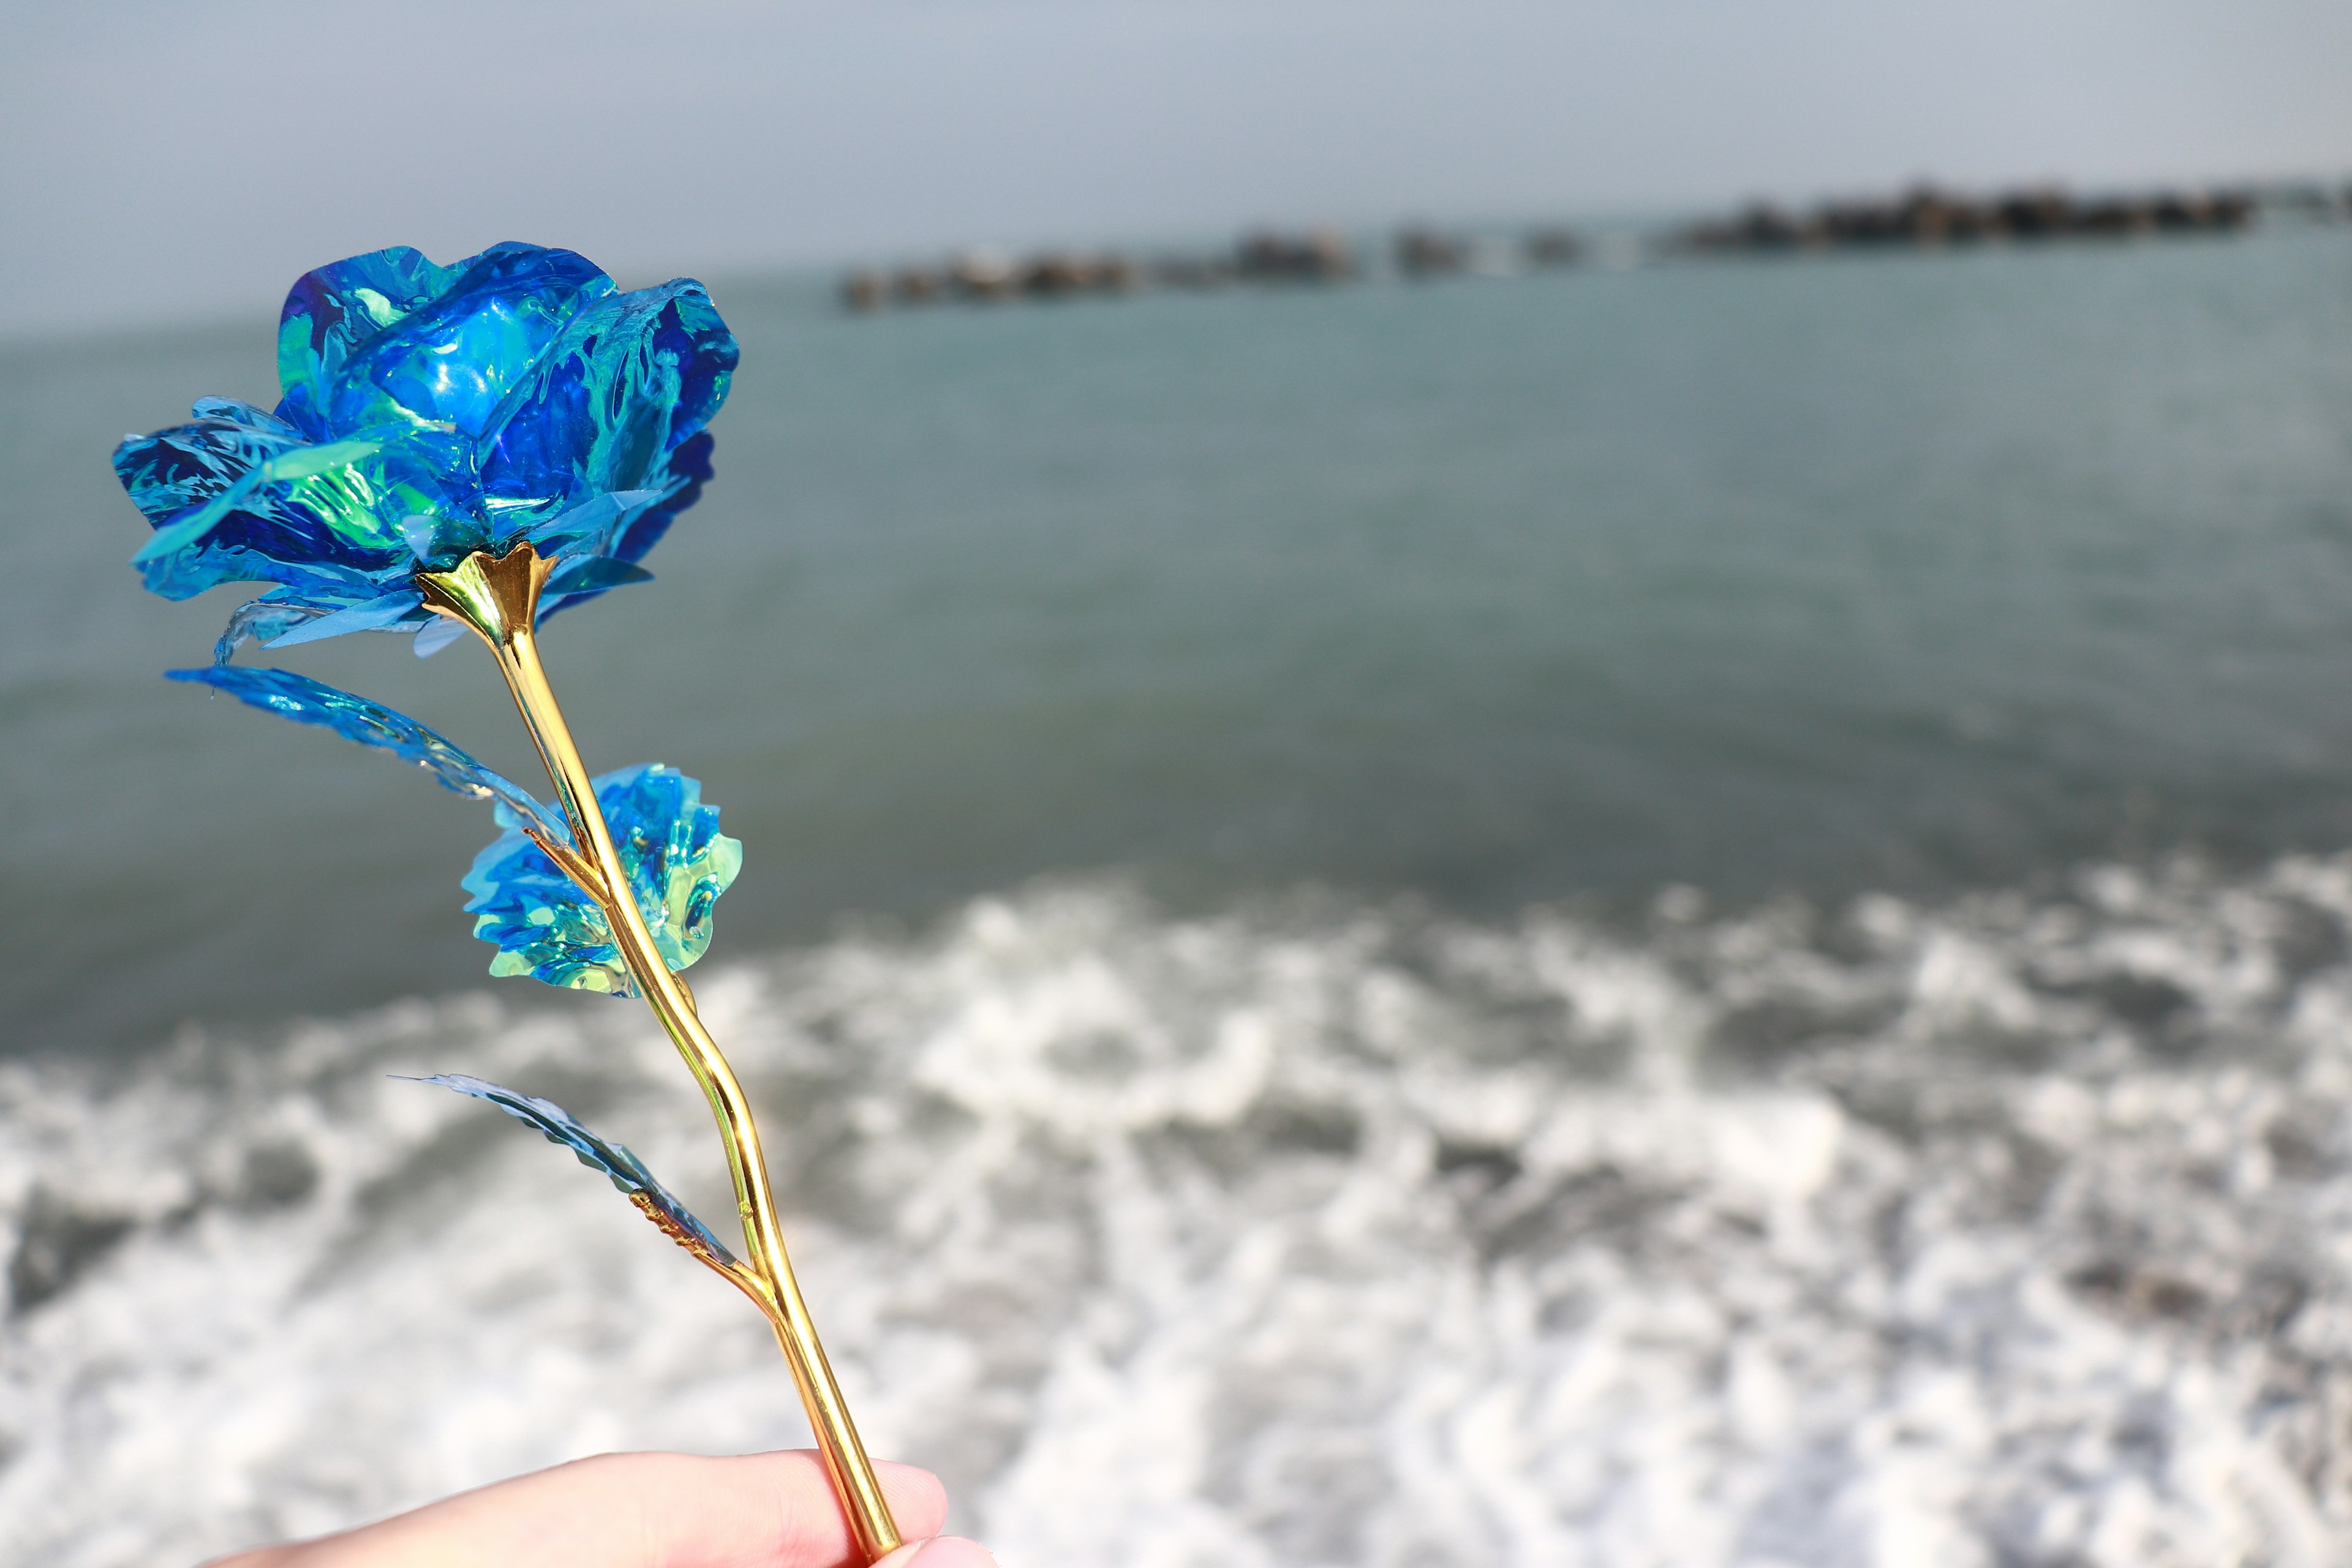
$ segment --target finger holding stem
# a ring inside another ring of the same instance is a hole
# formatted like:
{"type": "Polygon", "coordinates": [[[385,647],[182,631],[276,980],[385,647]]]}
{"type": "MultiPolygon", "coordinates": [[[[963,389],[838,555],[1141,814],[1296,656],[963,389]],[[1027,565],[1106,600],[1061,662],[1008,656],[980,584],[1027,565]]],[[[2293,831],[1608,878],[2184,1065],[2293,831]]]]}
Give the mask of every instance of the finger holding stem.
{"type": "Polygon", "coordinates": [[[478,552],[447,573],[420,573],[415,579],[428,606],[470,627],[489,646],[551,778],[573,838],[572,853],[551,857],[604,909],[624,963],[707,1096],[726,1149],[746,1246],[743,1275],[728,1276],[768,1314],[795,1379],[833,1484],[866,1561],[881,1558],[901,1542],[875,1470],[862,1446],[792,1271],[748,1097],[696,1011],[690,991],[665,963],[636,902],[587,773],[545,676],[534,639],[537,603],[550,567],[526,542],[500,559],[478,552]]]}

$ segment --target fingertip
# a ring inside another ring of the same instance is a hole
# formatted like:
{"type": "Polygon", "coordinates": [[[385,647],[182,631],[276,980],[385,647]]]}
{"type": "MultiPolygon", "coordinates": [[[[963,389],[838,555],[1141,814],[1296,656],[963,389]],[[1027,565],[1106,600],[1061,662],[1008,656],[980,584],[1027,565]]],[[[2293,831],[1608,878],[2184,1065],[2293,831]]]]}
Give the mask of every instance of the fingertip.
{"type": "Polygon", "coordinates": [[[909,1542],[875,1563],[872,1568],[996,1568],[996,1559],[978,1543],[965,1538],[941,1536],[909,1542]]]}
{"type": "Polygon", "coordinates": [[[885,1461],[875,1467],[901,1539],[914,1541],[935,1536],[945,1523],[947,1502],[944,1486],[932,1472],[916,1466],[885,1461]]]}

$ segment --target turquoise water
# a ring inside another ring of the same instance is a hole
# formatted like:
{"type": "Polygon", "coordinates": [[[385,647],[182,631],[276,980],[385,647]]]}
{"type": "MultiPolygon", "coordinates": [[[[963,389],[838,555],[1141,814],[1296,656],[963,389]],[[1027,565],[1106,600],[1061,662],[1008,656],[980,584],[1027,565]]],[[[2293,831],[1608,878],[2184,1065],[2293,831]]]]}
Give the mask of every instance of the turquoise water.
{"type": "MultiPolygon", "coordinates": [[[[2236,861],[2352,840],[2352,240],[2325,231],[2224,243],[1745,265],[843,318],[810,282],[718,282],[745,353],[708,499],[653,562],[664,580],[557,623],[551,658],[593,767],[661,760],[701,776],[748,858],[720,924],[720,952],[757,952],[859,917],[920,918],[1041,873],[1119,869],[1186,908],[1304,887],[1494,913],[1538,900],[1640,899],[1678,882],[1726,900],[2021,886],[2090,858],[2200,848],[2236,861]]],[[[266,1018],[462,985],[488,957],[466,939],[457,880],[489,825],[400,769],[154,679],[202,656],[228,601],[163,605],[121,564],[142,531],[103,466],[113,436],[169,422],[195,393],[269,396],[268,323],[6,351],[0,688],[10,1048],[138,1049],[183,1019],[266,1018]]],[[[531,768],[486,661],[469,647],[419,664],[394,639],[349,638],[285,662],[413,711],[524,778],[531,768]]]]}
{"type": "MultiPolygon", "coordinates": [[[[1406,1564],[2170,1568],[2352,1561],[2352,231],[2207,243],[1875,258],[841,318],[817,279],[713,281],[746,350],[708,497],[652,558],[663,579],[552,623],[548,657],[593,770],[658,760],[693,773],[746,855],[694,985],[761,1111],[802,1279],[868,1440],[947,1478],[961,1525],[1030,1568],[1402,1568],[1406,1564]]],[[[388,1075],[478,1074],[556,1100],[631,1147],[702,1214],[729,1201],[704,1104],[642,1007],[486,977],[457,883],[492,824],[413,769],[156,677],[204,657],[228,602],[164,605],[123,564],[141,531],[103,462],[114,434],[169,423],[196,392],[268,396],[268,331],[265,324],[1,353],[0,752],[0,1558],[33,1568],[131,1568],[343,1525],[529,1468],[609,1447],[738,1450],[807,1440],[765,1326],[572,1160],[478,1105],[388,1075]]],[[[420,716],[520,780],[532,765],[483,656],[352,637],[285,662],[420,716]]]]}

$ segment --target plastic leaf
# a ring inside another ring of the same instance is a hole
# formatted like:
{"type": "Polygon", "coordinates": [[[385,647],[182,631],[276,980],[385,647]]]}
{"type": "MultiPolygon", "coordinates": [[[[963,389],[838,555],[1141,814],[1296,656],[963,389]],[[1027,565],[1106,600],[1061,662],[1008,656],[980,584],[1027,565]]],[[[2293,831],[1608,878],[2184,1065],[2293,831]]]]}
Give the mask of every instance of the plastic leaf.
{"type": "Polygon", "coordinates": [[[301,723],[324,726],[354,742],[389,751],[432,772],[446,787],[470,797],[496,802],[501,825],[511,824],[518,837],[524,821],[559,844],[570,845],[569,830],[530,795],[427,727],[391,709],[285,669],[215,666],[166,672],[170,679],[209,685],[243,701],[301,723]]]}
{"type": "Polygon", "coordinates": [[[525,1095],[467,1075],[445,1074],[411,1080],[439,1085],[485,1101],[541,1132],[551,1142],[572,1149],[582,1163],[604,1173],[671,1238],[703,1259],[723,1268],[732,1268],[737,1259],[709,1228],[657,1181],[640,1160],[624,1145],[601,1138],[551,1101],[525,1095]]]}

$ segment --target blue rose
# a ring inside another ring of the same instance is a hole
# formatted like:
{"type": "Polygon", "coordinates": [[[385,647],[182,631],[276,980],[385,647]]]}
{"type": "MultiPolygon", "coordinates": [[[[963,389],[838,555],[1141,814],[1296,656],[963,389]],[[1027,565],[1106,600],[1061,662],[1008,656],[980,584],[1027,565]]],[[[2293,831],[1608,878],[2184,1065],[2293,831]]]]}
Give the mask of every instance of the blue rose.
{"type": "Polygon", "coordinates": [[[274,412],[218,397],[198,401],[194,423],[124,441],[113,457],[118,476],[155,531],[133,558],[152,592],[181,600],[228,581],[276,584],[234,612],[208,668],[169,673],[418,763],[455,791],[495,802],[503,836],[468,878],[479,934],[501,950],[495,973],[529,973],[555,984],[629,994],[634,984],[614,948],[605,900],[625,895],[656,927],[655,944],[673,971],[692,963],[709,943],[710,906],[732,879],[740,853],[691,780],[666,767],[626,769],[593,784],[619,860],[610,869],[589,866],[576,824],[405,714],[289,671],[231,666],[237,646],[256,637],[275,647],[364,629],[415,633],[422,654],[464,634],[462,625],[427,609],[418,574],[451,572],[478,552],[502,558],[524,544],[551,569],[536,597],[537,617],[648,575],[637,563],[710,478],[709,423],[724,399],[739,351],[700,284],[687,279],[625,294],[575,252],[508,243],[446,268],[404,247],[361,256],[309,272],[290,290],[278,330],[282,398],[274,412]]]}
{"type": "Polygon", "coordinates": [[[477,550],[500,554],[527,541],[555,566],[541,603],[543,616],[648,574],[637,563],[710,478],[709,423],[727,394],[739,350],[699,282],[683,279],[628,293],[575,252],[507,242],[444,268],[404,246],[354,258],[307,273],[289,292],[278,331],[281,401],[272,413],[226,398],[198,401],[194,423],[125,440],[113,456],[117,475],[156,531],[133,559],[152,592],[181,600],[228,581],[278,584],[235,613],[215,652],[223,663],[249,637],[275,647],[365,629],[424,634],[417,651],[428,653],[459,630],[424,609],[414,574],[448,569],[477,550]]]}

